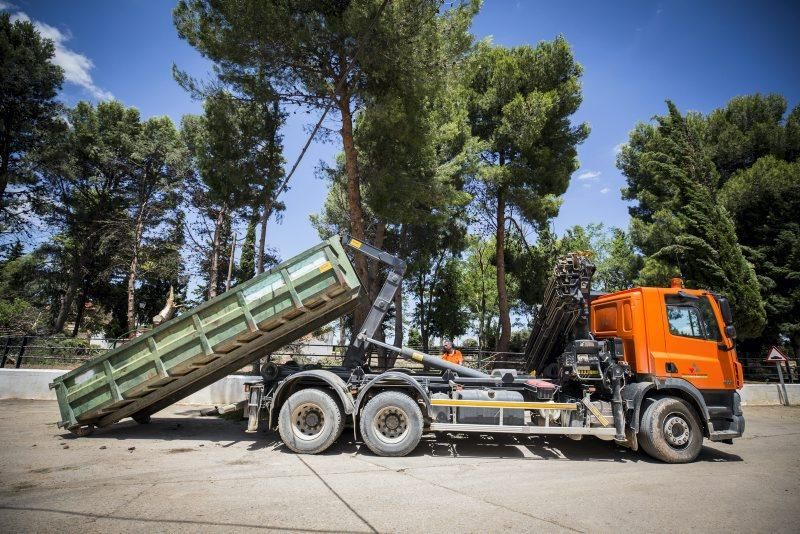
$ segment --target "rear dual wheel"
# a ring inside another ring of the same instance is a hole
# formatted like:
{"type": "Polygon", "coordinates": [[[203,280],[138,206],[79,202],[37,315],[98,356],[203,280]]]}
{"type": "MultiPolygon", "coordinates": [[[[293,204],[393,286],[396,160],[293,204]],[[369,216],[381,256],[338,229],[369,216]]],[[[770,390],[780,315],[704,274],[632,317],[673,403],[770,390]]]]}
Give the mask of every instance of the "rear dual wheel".
{"type": "Polygon", "coordinates": [[[362,440],[372,452],[380,456],[405,456],[416,448],[421,438],[424,422],[421,411],[416,401],[407,394],[397,391],[385,391],[372,398],[366,405],[360,417],[360,427],[362,440]]]}
{"type": "Polygon", "coordinates": [[[304,454],[316,454],[322,452],[332,445],[341,434],[344,428],[342,412],[336,400],[326,391],[314,388],[309,388],[298,391],[290,396],[281,408],[278,421],[278,428],[283,443],[294,452],[304,454]]]}

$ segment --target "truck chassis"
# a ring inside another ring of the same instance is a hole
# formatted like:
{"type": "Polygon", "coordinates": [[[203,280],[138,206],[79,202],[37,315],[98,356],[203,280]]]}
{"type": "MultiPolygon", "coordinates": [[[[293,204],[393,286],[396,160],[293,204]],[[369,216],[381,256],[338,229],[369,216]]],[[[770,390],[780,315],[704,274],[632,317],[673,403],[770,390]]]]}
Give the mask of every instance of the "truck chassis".
{"type": "Polygon", "coordinates": [[[735,391],[702,392],[685,379],[634,376],[624,359],[618,339],[595,340],[587,329],[589,284],[595,267],[585,258],[573,254],[559,264],[545,298],[547,309],[540,309],[527,351],[529,370],[539,370],[538,379],[511,369],[496,369],[490,374],[460,366],[412,349],[390,346],[373,338],[399,285],[405,266],[400,260],[359,241],[343,239],[346,244],[391,267],[387,281],[340,367],[302,369],[292,362],[281,366],[269,364],[263,369],[263,380],[247,385],[248,432],[256,432],[263,418],[269,428],[278,430],[285,445],[295,452],[312,454],[324,451],[342,434],[347,423],[373,453],[383,456],[403,456],[416,448],[424,432],[485,433],[565,435],[577,440],[590,435],[636,450],[641,448],[650,456],[669,463],[693,462],[702,448],[703,438],[728,443],[745,431],[739,396],[735,391]],[[364,353],[371,344],[440,372],[398,368],[375,374],[365,364],[364,353]]]}

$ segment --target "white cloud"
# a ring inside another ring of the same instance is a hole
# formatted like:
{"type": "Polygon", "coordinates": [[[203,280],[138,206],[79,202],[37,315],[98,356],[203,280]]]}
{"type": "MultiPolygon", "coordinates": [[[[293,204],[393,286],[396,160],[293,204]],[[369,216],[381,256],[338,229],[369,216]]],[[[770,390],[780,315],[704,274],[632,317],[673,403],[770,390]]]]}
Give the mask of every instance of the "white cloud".
{"type": "Polygon", "coordinates": [[[601,172],[597,171],[585,171],[577,176],[578,181],[579,180],[595,180],[600,176],[601,172]]]}
{"type": "Polygon", "coordinates": [[[71,35],[45,23],[31,19],[25,12],[16,12],[11,17],[11,22],[19,20],[32,22],[42,36],[53,41],[55,46],[55,51],[53,63],[61,67],[64,71],[65,80],[84,89],[97,100],[109,100],[114,98],[111,93],[95,85],[90,72],[94,66],[93,62],[87,57],[66,47],[64,43],[70,39],[71,35]]]}
{"type": "Polygon", "coordinates": [[[622,148],[627,144],[625,143],[627,142],[623,141],[614,146],[613,149],[614,154],[619,154],[622,150],[622,148]]]}
{"type": "Polygon", "coordinates": [[[610,190],[610,188],[609,187],[605,187],[600,190],[600,191],[601,194],[605,194],[609,192],[610,190]]]}
{"type": "Polygon", "coordinates": [[[4,1],[0,1],[0,10],[7,10],[12,9],[18,7],[13,4],[4,1]]]}

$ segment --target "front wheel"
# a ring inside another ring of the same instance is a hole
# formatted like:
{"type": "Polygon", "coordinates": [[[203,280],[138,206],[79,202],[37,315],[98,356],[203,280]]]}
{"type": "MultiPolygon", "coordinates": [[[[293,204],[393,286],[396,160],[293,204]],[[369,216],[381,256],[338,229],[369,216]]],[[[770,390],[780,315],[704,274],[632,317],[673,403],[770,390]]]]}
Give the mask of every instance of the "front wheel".
{"type": "Polygon", "coordinates": [[[408,395],[398,391],[385,391],[372,398],[366,405],[361,415],[360,422],[361,435],[364,442],[373,453],[380,456],[405,456],[416,448],[421,438],[424,422],[423,417],[417,402],[408,395]]]}
{"type": "Polygon", "coordinates": [[[278,428],[283,443],[294,452],[304,454],[316,454],[322,452],[332,445],[341,434],[343,427],[343,419],[341,409],[332,396],[322,389],[310,388],[298,391],[290,396],[280,409],[278,423],[278,428]]]}
{"type": "Polygon", "coordinates": [[[700,453],[702,447],[703,435],[702,429],[693,409],[687,402],[681,399],[672,397],[666,397],[653,400],[643,414],[638,435],[638,441],[644,451],[652,457],[667,463],[686,463],[694,461],[700,453]]]}

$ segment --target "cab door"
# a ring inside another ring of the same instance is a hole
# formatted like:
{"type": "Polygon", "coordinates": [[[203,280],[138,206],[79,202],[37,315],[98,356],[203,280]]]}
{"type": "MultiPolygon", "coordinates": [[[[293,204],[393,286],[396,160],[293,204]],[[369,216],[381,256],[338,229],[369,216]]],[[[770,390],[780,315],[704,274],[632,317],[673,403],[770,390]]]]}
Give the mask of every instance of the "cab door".
{"type": "Polygon", "coordinates": [[[665,350],[663,361],[656,364],[659,374],[685,379],[700,389],[729,389],[735,387],[733,369],[730,363],[731,357],[720,349],[722,338],[719,325],[708,295],[690,293],[682,291],[674,292],[667,290],[663,294],[663,303],[665,331],[665,350]]]}

